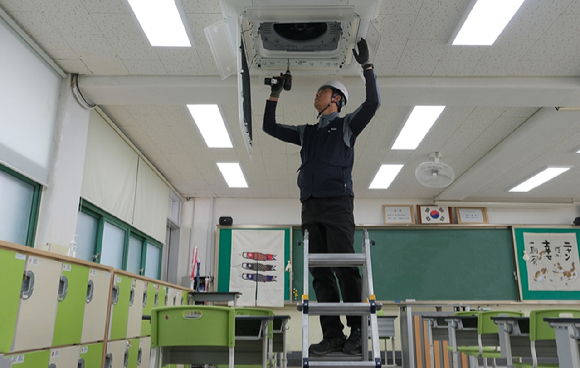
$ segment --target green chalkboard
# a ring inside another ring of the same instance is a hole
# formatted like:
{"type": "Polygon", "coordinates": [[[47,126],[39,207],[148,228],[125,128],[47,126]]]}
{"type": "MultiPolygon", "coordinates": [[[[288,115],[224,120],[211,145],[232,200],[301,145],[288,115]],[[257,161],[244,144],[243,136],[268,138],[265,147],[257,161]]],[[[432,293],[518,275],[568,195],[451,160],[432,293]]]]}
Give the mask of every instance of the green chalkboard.
{"type": "Polygon", "coordinates": [[[579,258],[580,228],[568,226],[566,227],[545,227],[541,228],[523,227],[514,227],[513,231],[516,247],[518,270],[522,300],[580,300],[579,258]]]}
{"type": "MultiPolygon", "coordinates": [[[[408,227],[368,227],[370,239],[374,239],[376,244],[371,247],[372,268],[375,294],[379,301],[404,301],[409,298],[419,301],[463,301],[474,300],[513,301],[518,300],[512,232],[508,227],[410,226],[408,227]]],[[[296,244],[303,238],[300,228],[294,228],[292,236],[293,288],[293,301],[301,299],[303,284],[303,248],[296,244]]],[[[355,251],[359,253],[362,249],[362,229],[357,229],[355,235],[355,251]]],[[[309,300],[315,300],[310,280],[309,300]]]]}
{"type": "MultiPolygon", "coordinates": [[[[217,292],[228,292],[230,281],[231,250],[232,244],[232,230],[244,231],[245,230],[257,230],[261,231],[274,230],[284,230],[284,246],[283,263],[285,267],[290,260],[291,252],[291,227],[287,226],[286,227],[248,226],[243,226],[237,227],[218,227],[216,242],[218,246],[216,260],[217,292]]],[[[284,272],[284,277],[282,282],[284,282],[284,301],[290,301],[290,272],[284,272]]]]}

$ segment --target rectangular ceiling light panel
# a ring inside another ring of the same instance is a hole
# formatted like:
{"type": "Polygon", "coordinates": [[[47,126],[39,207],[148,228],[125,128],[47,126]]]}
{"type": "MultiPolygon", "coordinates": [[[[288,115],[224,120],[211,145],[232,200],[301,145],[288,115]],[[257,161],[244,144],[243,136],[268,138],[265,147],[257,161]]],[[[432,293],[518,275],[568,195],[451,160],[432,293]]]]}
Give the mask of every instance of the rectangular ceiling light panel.
{"type": "Polygon", "coordinates": [[[179,47],[191,47],[191,43],[174,0],[128,0],[129,3],[140,25],[152,46],[179,47]]]}
{"type": "Polygon", "coordinates": [[[217,105],[187,105],[188,108],[205,141],[209,148],[232,148],[233,146],[220,111],[217,105]]]}
{"type": "Polygon", "coordinates": [[[508,191],[510,192],[528,192],[533,189],[556,177],[569,170],[571,167],[551,167],[553,168],[548,168],[539,173],[515,187],[508,191]]]}
{"type": "Polygon", "coordinates": [[[369,189],[387,189],[398,174],[404,165],[400,164],[383,164],[380,168],[375,177],[370,184],[369,189]]]}
{"type": "Polygon", "coordinates": [[[391,149],[396,150],[412,150],[416,149],[425,136],[444,110],[445,106],[415,106],[408,118],[403,128],[394,143],[391,149]]]}
{"type": "Polygon", "coordinates": [[[469,13],[452,43],[454,45],[474,45],[487,46],[492,45],[520,7],[524,0],[478,0],[469,13]]]}
{"type": "Polygon", "coordinates": [[[248,186],[243,173],[241,167],[239,163],[217,163],[218,167],[227,183],[230,188],[247,188],[248,186]]]}

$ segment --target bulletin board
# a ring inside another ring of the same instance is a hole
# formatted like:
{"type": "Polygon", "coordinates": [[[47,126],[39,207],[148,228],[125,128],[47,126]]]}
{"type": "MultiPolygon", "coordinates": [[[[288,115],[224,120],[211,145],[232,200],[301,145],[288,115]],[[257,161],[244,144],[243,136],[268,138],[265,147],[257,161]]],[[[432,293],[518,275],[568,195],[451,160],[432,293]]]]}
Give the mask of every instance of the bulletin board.
{"type": "Polygon", "coordinates": [[[243,267],[239,273],[243,278],[242,283],[255,283],[257,288],[283,283],[283,301],[290,301],[290,272],[285,270],[291,256],[291,227],[238,226],[227,227],[218,225],[216,233],[216,273],[217,292],[241,291],[239,290],[230,290],[230,280],[238,276],[232,274],[236,267],[232,267],[232,259],[238,259],[243,267]],[[245,252],[237,252],[239,257],[232,257],[232,251],[235,247],[236,234],[246,234],[250,234],[256,241],[256,248],[247,248],[245,252]],[[270,252],[266,250],[264,245],[260,245],[260,240],[269,239],[270,234],[282,232],[283,248],[281,252],[270,252]],[[259,234],[264,234],[263,238],[259,234]]]}
{"type": "Polygon", "coordinates": [[[513,233],[521,300],[580,300],[579,255],[580,228],[568,226],[565,227],[544,227],[540,228],[524,227],[513,227],[513,233]]]}

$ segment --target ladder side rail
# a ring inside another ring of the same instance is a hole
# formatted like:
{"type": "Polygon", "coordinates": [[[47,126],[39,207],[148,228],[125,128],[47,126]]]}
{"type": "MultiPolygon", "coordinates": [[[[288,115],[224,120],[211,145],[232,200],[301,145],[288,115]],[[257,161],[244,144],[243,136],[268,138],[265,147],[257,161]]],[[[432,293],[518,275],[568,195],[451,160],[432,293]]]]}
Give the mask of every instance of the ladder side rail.
{"type": "Polygon", "coordinates": [[[304,229],[303,249],[303,267],[304,265],[303,274],[303,284],[302,307],[302,364],[303,368],[307,368],[309,363],[308,347],[309,329],[308,324],[309,320],[308,307],[309,299],[308,301],[309,285],[309,235],[308,230],[304,229]]]}
{"type": "MultiPolygon", "coordinates": [[[[363,249],[365,253],[366,257],[366,267],[367,276],[366,280],[368,285],[369,299],[370,303],[376,302],[376,298],[374,294],[373,282],[370,251],[370,247],[371,243],[369,237],[367,229],[363,230],[364,240],[363,249]]],[[[371,331],[371,338],[373,357],[379,367],[381,363],[380,350],[379,338],[378,333],[378,321],[376,311],[376,303],[375,307],[374,311],[371,311],[370,317],[371,331]]]]}

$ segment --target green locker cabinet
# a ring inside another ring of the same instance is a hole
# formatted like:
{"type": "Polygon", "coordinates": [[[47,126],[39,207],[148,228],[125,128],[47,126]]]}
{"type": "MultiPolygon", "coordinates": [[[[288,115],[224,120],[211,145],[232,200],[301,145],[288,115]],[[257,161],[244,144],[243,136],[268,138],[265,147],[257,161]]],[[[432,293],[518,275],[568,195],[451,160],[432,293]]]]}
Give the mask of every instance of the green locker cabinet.
{"type": "MultiPolygon", "coordinates": [[[[143,315],[151,315],[151,309],[157,306],[155,304],[157,299],[157,285],[151,282],[145,282],[143,300],[143,315]]],[[[146,320],[141,320],[141,336],[150,336],[151,332],[151,325],[150,321],[146,320]]]]}
{"type": "Polygon", "coordinates": [[[128,352],[128,361],[127,368],[137,368],[140,352],[140,340],[141,339],[137,338],[135,339],[131,339],[129,340],[128,349],[127,354],[128,352]]]}
{"type": "Polygon", "coordinates": [[[189,294],[188,290],[182,290],[182,305],[189,305],[189,294]]]}
{"type": "Polygon", "coordinates": [[[128,321],[126,335],[126,337],[131,338],[141,337],[141,330],[143,310],[143,296],[145,281],[140,279],[134,278],[132,281],[131,294],[129,306],[128,321]]]}
{"type": "Polygon", "coordinates": [[[161,307],[168,306],[168,298],[169,300],[168,291],[168,287],[162,285],[158,285],[158,299],[156,307],[161,307]]]}
{"type": "Polygon", "coordinates": [[[84,309],[85,308],[82,329],[81,343],[86,344],[103,340],[105,334],[105,330],[107,319],[108,306],[111,278],[111,274],[110,270],[106,270],[91,268],[89,271],[87,291],[84,309]]]}
{"type": "Polygon", "coordinates": [[[60,346],[78,344],[80,343],[82,334],[89,273],[89,268],[81,265],[67,262],[62,264],[62,271],[59,288],[56,319],[52,346],[60,346]]]}
{"type": "Polygon", "coordinates": [[[105,367],[112,368],[123,368],[127,367],[128,363],[128,341],[123,339],[124,340],[112,341],[108,342],[107,346],[105,367]]]}
{"type": "Polygon", "coordinates": [[[111,311],[109,329],[109,340],[114,340],[123,339],[127,337],[128,316],[132,285],[132,280],[130,277],[118,274],[114,274],[113,286],[111,300],[111,311]]]}
{"type": "Polygon", "coordinates": [[[102,366],[103,343],[96,343],[94,344],[80,345],[79,363],[84,363],[84,368],[101,368],[102,366]]]}
{"type": "Polygon", "coordinates": [[[20,302],[13,346],[11,351],[19,351],[36,350],[51,347],[56,317],[57,305],[57,300],[62,264],[57,261],[28,254],[25,269],[25,274],[29,279],[23,287],[20,302]]]}
{"type": "Polygon", "coordinates": [[[47,367],[49,366],[50,352],[49,350],[42,350],[38,351],[29,352],[24,354],[8,355],[0,358],[0,367],[5,368],[32,368],[47,367]]]}
{"type": "Polygon", "coordinates": [[[26,256],[25,254],[6,249],[0,248],[0,283],[0,309],[3,313],[0,313],[0,353],[5,353],[11,350],[16,324],[20,299],[20,294],[25,266],[26,256]]]}
{"type": "Polygon", "coordinates": [[[137,368],[149,368],[151,360],[151,337],[141,337],[139,343],[139,353],[137,363],[137,368]]]}
{"type": "Polygon", "coordinates": [[[72,346],[60,348],[55,348],[50,350],[49,368],[53,363],[55,367],[74,367],[78,366],[79,354],[79,345],[75,346],[72,346]]]}

